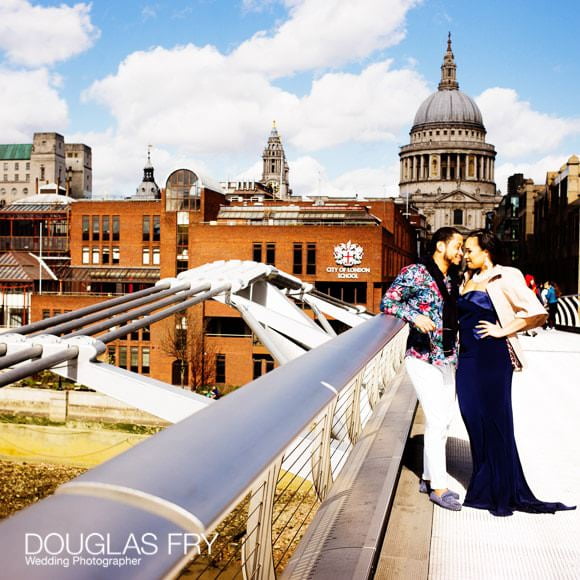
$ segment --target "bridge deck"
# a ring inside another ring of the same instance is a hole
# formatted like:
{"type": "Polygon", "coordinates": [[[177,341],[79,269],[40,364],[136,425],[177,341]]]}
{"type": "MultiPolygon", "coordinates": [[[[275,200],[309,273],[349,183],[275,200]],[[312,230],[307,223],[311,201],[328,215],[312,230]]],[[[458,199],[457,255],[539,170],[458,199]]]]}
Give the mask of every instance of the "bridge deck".
{"type": "MultiPolygon", "coordinates": [[[[429,580],[559,579],[580,579],[580,510],[544,515],[518,513],[506,518],[497,518],[482,510],[464,508],[460,513],[434,509],[429,565],[429,580]]],[[[525,372],[514,374],[513,396],[515,431],[521,458],[528,483],[538,498],[548,501],[560,501],[569,505],[580,504],[580,477],[578,443],[580,439],[580,422],[577,417],[580,410],[580,335],[556,331],[540,331],[536,337],[521,337],[529,365],[525,372]]],[[[467,436],[458,413],[448,443],[449,470],[457,490],[464,495],[471,468],[467,436]]]]}

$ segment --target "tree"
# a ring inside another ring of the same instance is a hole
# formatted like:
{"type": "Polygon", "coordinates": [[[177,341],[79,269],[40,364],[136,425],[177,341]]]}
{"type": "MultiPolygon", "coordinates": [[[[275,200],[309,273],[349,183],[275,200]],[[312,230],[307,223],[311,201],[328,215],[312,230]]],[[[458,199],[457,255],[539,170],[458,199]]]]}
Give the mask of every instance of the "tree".
{"type": "Polygon", "coordinates": [[[171,327],[167,331],[161,342],[163,352],[174,358],[174,364],[179,373],[179,384],[183,387],[188,386],[191,390],[196,391],[202,387],[214,382],[215,376],[215,362],[216,354],[214,346],[205,339],[205,328],[199,316],[195,316],[193,312],[175,314],[171,327]]]}

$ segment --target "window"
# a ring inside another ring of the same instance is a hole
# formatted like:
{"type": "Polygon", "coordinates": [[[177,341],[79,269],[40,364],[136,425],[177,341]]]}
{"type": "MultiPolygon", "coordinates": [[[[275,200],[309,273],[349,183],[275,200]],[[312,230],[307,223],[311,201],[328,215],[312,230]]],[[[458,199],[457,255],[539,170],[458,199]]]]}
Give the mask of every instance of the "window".
{"type": "Polygon", "coordinates": [[[270,355],[266,354],[253,354],[253,378],[255,379],[270,371],[274,369],[274,360],[270,355]]]}
{"type": "Polygon", "coordinates": [[[261,262],[262,260],[262,244],[260,243],[254,243],[253,246],[253,261],[257,262],[261,262]]]}
{"type": "Polygon", "coordinates": [[[119,264],[120,260],[120,251],[118,247],[113,247],[112,250],[112,264],[119,264]]]}
{"type": "Polygon", "coordinates": [[[130,347],[130,370],[137,373],[139,370],[139,348],[137,347],[132,347],[134,346],[130,347]]]}
{"type": "Polygon", "coordinates": [[[138,341],[139,339],[139,331],[137,328],[130,333],[130,339],[133,341],[138,341]]]}
{"type": "Polygon", "coordinates": [[[30,174],[26,174],[25,177],[25,181],[28,182],[30,181],[30,174]]]}
{"type": "Polygon", "coordinates": [[[215,364],[215,379],[216,383],[226,383],[226,354],[217,354],[215,364]]]}
{"type": "Polygon", "coordinates": [[[145,241],[150,241],[150,217],[148,216],[143,216],[142,233],[142,240],[145,241]]]}
{"type": "Polygon", "coordinates": [[[153,264],[155,265],[159,265],[160,263],[160,248],[153,248],[152,252],[153,258],[153,264]]]}
{"type": "Polygon", "coordinates": [[[306,274],[311,275],[316,274],[316,243],[307,243],[307,257],[306,274]]]}
{"type": "Polygon", "coordinates": [[[116,348],[113,346],[109,346],[107,349],[108,364],[115,365],[116,363],[116,348]]]}
{"type": "Polygon", "coordinates": [[[102,250],[102,264],[109,264],[110,262],[110,248],[106,247],[103,247],[102,250]]]}
{"type": "Polygon", "coordinates": [[[328,295],[343,301],[353,304],[366,304],[367,296],[367,284],[363,282],[316,282],[315,285],[316,289],[328,295]]]}
{"type": "Polygon", "coordinates": [[[25,168],[28,172],[30,169],[30,162],[27,162],[25,168]]]}
{"type": "Polygon", "coordinates": [[[23,194],[26,195],[28,194],[28,188],[24,187],[26,188],[23,188],[23,194]]]}
{"type": "Polygon", "coordinates": [[[92,240],[97,242],[100,238],[100,217],[98,216],[92,216],[92,240]]]}
{"type": "Polygon", "coordinates": [[[88,247],[83,247],[82,250],[82,264],[89,264],[90,262],[90,251],[88,247]]]}
{"type": "Polygon", "coordinates": [[[275,265],[275,244],[273,243],[267,243],[266,246],[266,264],[273,265],[275,265]]]}
{"type": "Polygon", "coordinates": [[[103,216],[102,219],[102,240],[107,242],[110,238],[110,217],[108,216],[103,216]]]}
{"type": "Polygon", "coordinates": [[[112,216],[112,237],[113,241],[119,241],[120,237],[120,216],[116,215],[118,216],[112,216]]]}
{"type": "Polygon", "coordinates": [[[41,164],[40,171],[40,180],[45,180],[45,167],[42,165],[41,164]]]}
{"type": "Polygon", "coordinates": [[[302,274],[303,264],[303,247],[302,243],[293,243],[293,274],[302,274]]]}
{"type": "Polygon", "coordinates": [[[142,264],[145,265],[149,265],[150,263],[150,249],[148,248],[143,248],[142,251],[142,264]]]}
{"type": "Polygon", "coordinates": [[[14,181],[18,182],[19,180],[19,174],[15,174],[15,176],[14,181]]]}
{"type": "Polygon", "coordinates": [[[50,310],[48,310],[44,309],[46,310],[42,310],[42,319],[44,320],[50,318],[50,310]]]}
{"type": "Polygon", "coordinates": [[[89,216],[87,215],[83,215],[82,218],[82,240],[84,241],[88,241],[89,239],[89,231],[90,227],[89,216]]]}
{"type": "Polygon", "coordinates": [[[92,263],[95,264],[99,264],[99,262],[100,252],[98,247],[93,247],[92,250],[92,263]]]}
{"type": "Polygon", "coordinates": [[[147,326],[141,329],[141,340],[144,341],[149,341],[150,339],[150,328],[151,327],[147,326]]]}
{"type": "Polygon", "coordinates": [[[463,223],[463,210],[461,209],[457,209],[453,210],[453,224],[456,225],[462,225],[463,223]]]}
{"type": "Polygon", "coordinates": [[[147,346],[146,348],[142,348],[142,352],[141,373],[144,374],[149,374],[150,372],[150,350],[147,346]]]}
{"type": "Polygon", "coordinates": [[[118,366],[122,368],[126,368],[127,366],[127,347],[125,346],[120,346],[119,349],[119,359],[118,366]]]}
{"type": "Polygon", "coordinates": [[[4,171],[8,171],[9,166],[7,162],[4,162],[3,167],[4,171]]]}
{"type": "Polygon", "coordinates": [[[160,241],[160,216],[156,215],[157,216],[153,216],[153,241],[160,241]]]}

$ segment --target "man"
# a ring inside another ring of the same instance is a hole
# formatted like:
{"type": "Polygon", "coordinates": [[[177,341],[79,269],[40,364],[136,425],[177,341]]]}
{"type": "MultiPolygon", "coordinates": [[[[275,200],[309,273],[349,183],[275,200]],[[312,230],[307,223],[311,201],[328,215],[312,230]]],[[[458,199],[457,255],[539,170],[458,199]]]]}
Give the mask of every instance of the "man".
{"type": "Polygon", "coordinates": [[[457,330],[458,326],[456,305],[458,294],[458,283],[451,271],[461,263],[463,238],[457,229],[445,226],[434,233],[429,245],[429,258],[403,268],[386,293],[381,304],[381,311],[409,322],[410,328],[405,361],[408,374],[413,384],[425,415],[426,422],[424,438],[423,475],[420,482],[419,492],[428,493],[432,502],[444,508],[456,511],[462,509],[458,494],[447,488],[446,453],[445,449],[448,431],[455,406],[455,375],[457,330]]]}
{"type": "Polygon", "coordinates": [[[545,296],[546,304],[548,311],[547,329],[555,329],[558,300],[558,296],[554,285],[550,280],[545,283],[546,292],[545,296]]]}

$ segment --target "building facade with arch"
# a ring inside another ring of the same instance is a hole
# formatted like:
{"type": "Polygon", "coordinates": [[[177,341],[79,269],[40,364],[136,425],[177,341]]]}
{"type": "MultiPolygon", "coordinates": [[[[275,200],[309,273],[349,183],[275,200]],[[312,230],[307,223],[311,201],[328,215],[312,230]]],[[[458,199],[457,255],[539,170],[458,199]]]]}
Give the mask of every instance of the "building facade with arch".
{"type": "Polygon", "coordinates": [[[462,232],[486,226],[486,214],[494,210],[501,200],[494,181],[495,146],[485,142],[486,131],[480,110],[472,98],[460,91],[456,76],[456,66],[449,36],[441,70],[441,80],[436,91],[423,102],[417,111],[410,133],[410,143],[400,149],[400,202],[412,205],[425,215],[428,227],[432,231],[444,226],[455,226],[462,232]]]}

